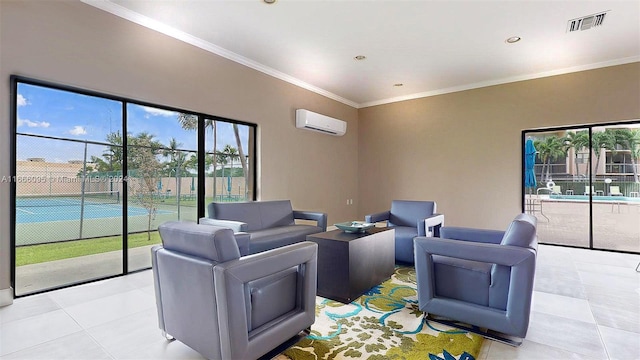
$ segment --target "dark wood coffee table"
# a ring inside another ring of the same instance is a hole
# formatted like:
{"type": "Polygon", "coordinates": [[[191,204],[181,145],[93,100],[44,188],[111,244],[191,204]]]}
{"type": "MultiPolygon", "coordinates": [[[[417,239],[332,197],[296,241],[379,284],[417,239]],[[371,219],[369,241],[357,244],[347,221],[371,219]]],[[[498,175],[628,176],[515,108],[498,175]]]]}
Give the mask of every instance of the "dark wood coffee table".
{"type": "Polygon", "coordinates": [[[363,233],[346,233],[341,230],[336,230],[309,235],[305,238],[318,244],[317,287],[317,295],[344,303],[349,303],[373,287],[381,283],[393,274],[395,263],[395,247],[394,242],[395,230],[391,228],[372,228],[363,233]]]}

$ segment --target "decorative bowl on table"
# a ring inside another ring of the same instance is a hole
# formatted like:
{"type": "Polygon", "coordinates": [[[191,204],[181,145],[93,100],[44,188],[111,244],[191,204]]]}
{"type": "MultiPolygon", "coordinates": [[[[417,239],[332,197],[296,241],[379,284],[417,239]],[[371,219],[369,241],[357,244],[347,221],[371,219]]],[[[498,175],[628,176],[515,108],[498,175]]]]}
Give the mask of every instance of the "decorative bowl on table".
{"type": "Polygon", "coordinates": [[[363,233],[367,230],[375,226],[375,223],[369,223],[363,222],[354,221],[350,222],[337,223],[333,225],[337,227],[337,228],[347,233],[363,233]]]}

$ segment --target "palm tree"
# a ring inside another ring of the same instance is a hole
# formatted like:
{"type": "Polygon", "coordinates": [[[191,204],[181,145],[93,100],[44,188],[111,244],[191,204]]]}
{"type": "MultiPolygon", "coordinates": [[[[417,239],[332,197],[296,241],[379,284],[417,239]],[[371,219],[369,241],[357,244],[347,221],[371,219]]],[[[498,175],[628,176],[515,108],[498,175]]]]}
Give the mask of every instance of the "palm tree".
{"type": "Polygon", "coordinates": [[[539,155],[543,162],[543,173],[546,165],[546,181],[550,180],[550,176],[551,162],[556,160],[562,156],[566,156],[566,149],[564,143],[562,139],[556,136],[549,136],[541,140],[535,141],[535,146],[539,153],[539,155]]]}
{"type": "Polygon", "coordinates": [[[239,133],[238,124],[233,124],[233,128],[236,141],[238,148],[238,153],[239,157],[242,167],[243,171],[243,175],[245,182],[245,199],[247,195],[248,183],[248,169],[247,160],[245,156],[242,144],[239,133]]]}
{"type": "MultiPolygon", "coordinates": [[[[234,160],[237,160],[239,156],[238,153],[237,149],[228,144],[227,143],[222,151],[230,164],[230,176],[233,177],[233,173],[234,169],[233,164],[234,164],[234,160]]],[[[231,194],[231,189],[229,186],[228,190],[227,188],[228,192],[229,198],[231,194]]]]}
{"type": "Polygon", "coordinates": [[[585,148],[587,148],[589,144],[589,140],[588,131],[584,131],[575,132],[569,131],[566,136],[564,141],[568,148],[574,148],[575,162],[574,160],[576,171],[576,176],[580,176],[579,168],[578,163],[578,153],[585,148]]]}
{"type": "Polygon", "coordinates": [[[629,150],[632,160],[632,167],[634,179],[635,182],[640,182],[637,166],[638,160],[640,157],[640,129],[617,129],[614,133],[615,140],[617,144],[621,145],[624,149],[629,150]]]}
{"type": "Polygon", "coordinates": [[[179,147],[184,145],[172,137],[169,143],[169,147],[162,150],[162,155],[165,157],[169,157],[170,161],[166,164],[168,172],[166,173],[171,174],[172,170],[174,172],[176,188],[176,198],[178,221],[180,218],[180,208],[181,186],[181,180],[186,158],[186,154],[179,150],[179,147]]]}
{"type": "MultiPolygon", "coordinates": [[[[227,154],[223,151],[219,152],[214,153],[214,159],[218,162],[216,163],[221,165],[221,177],[224,179],[226,165],[228,164],[228,158],[227,154]]],[[[216,179],[218,175],[216,171],[217,166],[214,166],[214,171],[213,175],[216,179]]],[[[221,197],[223,196],[224,192],[224,182],[222,188],[223,186],[221,197]]],[[[214,202],[215,200],[215,192],[214,194],[214,202]]]]}
{"type": "Polygon", "coordinates": [[[596,158],[596,164],[594,174],[597,174],[598,172],[599,165],[602,152],[603,149],[607,149],[613,151],[615,150],[615,135],[608,129],[603,132],[592,132],[592,142],[591,147],[595,154],[596,158]]]}
{"type": "MultiPolygon", "coordinates": [[[[217,153],[217,125],[216,120],[210,119],[205,119],[205,129],[210,128],[212,132],[213,142],[212,156],[213,156],[212,162],[214,167],[213,172],[213,198],[215,201],[216,193],[216,185],[217,179],[216,175],[217,153]]],[[[178,120],[182,128],[188,130],[197,130],[198,126],[198,116],[192,114],[178,113],[178,120]]]]}

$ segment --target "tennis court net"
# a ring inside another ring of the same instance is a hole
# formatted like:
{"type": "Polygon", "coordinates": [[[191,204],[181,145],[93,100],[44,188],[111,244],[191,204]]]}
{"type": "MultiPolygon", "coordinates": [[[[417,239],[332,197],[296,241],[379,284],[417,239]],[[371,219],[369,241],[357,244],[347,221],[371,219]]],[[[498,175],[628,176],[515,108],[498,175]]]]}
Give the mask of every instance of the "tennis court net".
{"type": "Polygon", "coordinates": [[[44,207],[67,206],[81,206],[84,199],[84,205],[93,205],[116,204],[120,204],[120,195],[119,191],[108,191],[104,192],[93,192],[77,193],[55,194],[32,194],[16,195],[16,207],[44,207]]]}

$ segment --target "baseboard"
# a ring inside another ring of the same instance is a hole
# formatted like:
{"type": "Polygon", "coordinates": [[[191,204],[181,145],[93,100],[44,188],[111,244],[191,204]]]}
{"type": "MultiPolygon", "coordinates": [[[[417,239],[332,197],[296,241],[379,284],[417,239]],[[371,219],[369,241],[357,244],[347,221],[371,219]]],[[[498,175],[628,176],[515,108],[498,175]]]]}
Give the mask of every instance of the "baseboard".
{"type": "Polygon", "coordinates": [[[6,289],[0,289],[0,307],[10,305],[13,303],[13,289],[10,287],[6,289]]]}

